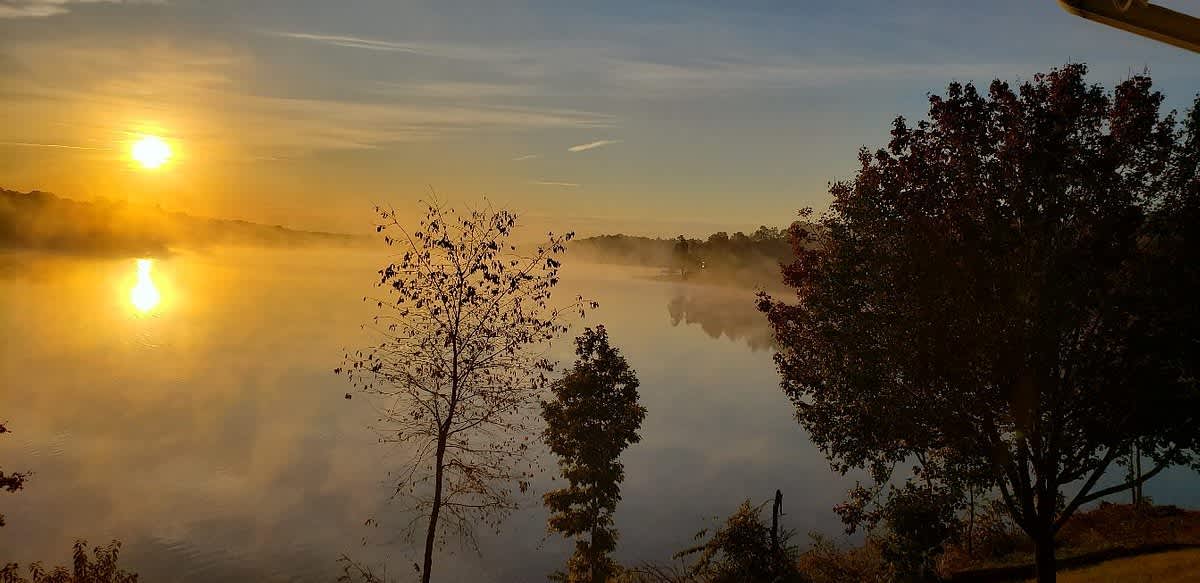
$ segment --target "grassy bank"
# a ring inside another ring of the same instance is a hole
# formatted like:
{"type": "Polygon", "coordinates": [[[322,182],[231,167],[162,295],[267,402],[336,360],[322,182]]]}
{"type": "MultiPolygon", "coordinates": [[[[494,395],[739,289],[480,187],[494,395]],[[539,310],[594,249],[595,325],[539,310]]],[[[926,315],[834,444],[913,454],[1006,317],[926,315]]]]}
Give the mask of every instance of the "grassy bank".
{"type": "Polygon", "coordinates": [[[1180,583],[1195,581],[1200,575],[1200,548],[1144,555],[1105,562],[1095,566],[1073,570],[1061,571],[1058,576],[1058,582],[1063,583],[1180,583]]]}
{"type": "MultiPolygon", "coordinates": [[[[1074,517],[1059,532],[1057,553],[1060,570],[1086,572],[1102,566],[1137,563],[1142,560],[1152,563],[1150,557],[1161,557],[1200,552],[1190,547],[1200,547],[1200,512],[1182,509],[1172,506],[1139,506],[1116,504],[1104,504],[1074,517]]],[[[1021,533],[1011,528],[990,531],[971,553],[966,552],[962,540],[950,545],[940,564],[943,575],[953,581],[984,582],[1019,580],[1033,574],[1033,549],[1021,533]]]]}

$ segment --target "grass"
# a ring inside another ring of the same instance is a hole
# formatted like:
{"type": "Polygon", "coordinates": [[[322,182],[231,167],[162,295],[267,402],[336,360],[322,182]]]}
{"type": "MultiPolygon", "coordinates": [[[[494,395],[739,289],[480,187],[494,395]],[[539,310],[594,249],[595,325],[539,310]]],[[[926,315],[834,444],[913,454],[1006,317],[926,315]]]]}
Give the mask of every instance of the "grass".
{"type": "Polygon", "coordinates": [[[1061,583],[1179,583],[1195,581],[1200,574],[1200,549],[1183,550],[1166,552],[1114,560],[1090,567],[1059,572],[1057,580],[1061,583]]]}
{"type": "MultiPolygon", "coordinates": [[[[1171,506],[1138,506],[1105,503],[1073,516],[1058,534],[1056,552],[1062,581],[1200,581],[1197,562],[1200,553],[1200,511],[1186,510],[1171,506]],[[1133,569],[1128,572],[1106,574],[1109,568],[1133,569]],[[1186,573],[1187,577],[1167,577],[1178,572],[1186,573]],[[1169,566],[1162,572],[1155,570],[1161,563],[1169,566]],[[1183,556],[1189,557],[1191,562],[1179,563],[1183,556]]],[[[988,519],[992,524],[980,533],[973,553],[967,553],[960,543],[950,544],[938,567],[944,577],[957,582],[1022,581],[1033,574],[1033,549],[1028,539],[1007,520],[988,519]]]]}

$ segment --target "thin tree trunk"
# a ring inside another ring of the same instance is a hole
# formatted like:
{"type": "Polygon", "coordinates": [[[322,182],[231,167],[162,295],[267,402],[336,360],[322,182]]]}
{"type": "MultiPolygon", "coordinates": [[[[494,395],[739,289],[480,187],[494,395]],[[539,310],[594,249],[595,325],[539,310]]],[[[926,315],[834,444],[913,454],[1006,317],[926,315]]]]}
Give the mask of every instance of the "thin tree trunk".
{"type": "Polygon", "coordinates": [[[778,525],[779,517],[782,507],[782,495],[781,491],[777,489],[774,500],[772,511],[771,541],[772,549],[772,561],[777,561],[779,554],[779,548],[778,525]]]}
{"type": "Polygon", "coordinates": [[[968,556],[974,557],[974,552],[973,545],[975,530],[975,516],[976,512],[974,492],[974,487],[969,487],[969,520],[967,536],[968,536],[968,556]]]}
{"type": "MultiPolygon", "coordinates": [[[[597,570],[597,566],[599,558],[599,554],[596,549],[595,543],[596,539],[596,526],[594,523],[589,534],[587,560],[588,569],[587,580],[591,583],[603,583],[597,570]]],[[[599,518],[601,510],[599,506],[599,501],[592,491],[591,502],[591,516],[599,518]]]]}
{"type": "Polygon", "coordinates": [[[1051,528],[1047,525],[1035,539],[1035,559],[1036,579],[1037,583],[1056,583],[1056,560],[1054,544],[1054,535],[1050,532],[1051,528]]]}
{"type": "Polygon", "coordinates": [[[588,571],[588,581],[591,583],[603,583],[597,570],[598,554],[595,548],[596,533],[594,527],[589,536],[588,571]]]}
{"type": "Polygon", "coordinates": [[[447,437],[445,431],[439,431],[436,455],[435,488],[424,552],[424,559],[422,571],[422,583],[430,583],[433,552],[436,536],[436,528],[441,505],[443,482],[444,457],[447,437]]]}
{"type": "MultiPolygon", "coordinates": [[[[1129,471],[1128,475],[1132,478],[1136,479],[1138,477],[1135,466],[1136,452],[1136,445],[1131,445],[1129,458],[1130,462],[1129,471]]],[[[1131,500],[1131,505],[1135,507],[1138,503],[1138,495],[1136,483],[1130,490],[1131,500]]]]}
{"type": "Polygon", "coordinates": [[[1134,488],[1135,496],[1135,504],[1139,506],[1142,504],[1144,498],[1143,495],[1143,488],[1141,462],[1140,446],[1135,445],[1135,477],[1137,481],[1134,488]]]}

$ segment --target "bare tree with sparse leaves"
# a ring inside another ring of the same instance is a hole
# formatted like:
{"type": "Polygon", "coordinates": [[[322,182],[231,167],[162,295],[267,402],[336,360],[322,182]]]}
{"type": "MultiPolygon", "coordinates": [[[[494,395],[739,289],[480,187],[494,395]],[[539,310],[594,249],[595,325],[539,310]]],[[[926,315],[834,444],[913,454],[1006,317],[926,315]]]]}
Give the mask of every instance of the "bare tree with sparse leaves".
{"type": "Polygon", "coordinates": [[[580,297],[563,306],[552,305],[552,290],[559,282],[560,258],[573,234],[549,235],[544,243],[524,254],[509,242],[518,222],[515,213],[488,206],[460,214],[436,201],[427,203],[425,217],[414,232],[403,228],[395,210],[377,208],[385,243],[399,252],[379,273],[379,285],[388,292],[381,298],[368,298],[378,309],[369,326],[380,336],[377,344],[348,354],[336,372],[345,375],[360,391],[375,398],[380,408],[381,441],[406,445],[407,458],[396,480],[396,494],[415,515],[407,530],[411,536],[426,519],[422,582],[430,581],[434,546],[444,544],[451,533],[474,545],[474,527],[480,523],[493,527],[517,506],[513,488],[526,491],[534,468],[526,453],[535,435],[536,407],[554,364],[547,356],[548,343],[568,330],[568,320],[596,306],[580,297]]]}

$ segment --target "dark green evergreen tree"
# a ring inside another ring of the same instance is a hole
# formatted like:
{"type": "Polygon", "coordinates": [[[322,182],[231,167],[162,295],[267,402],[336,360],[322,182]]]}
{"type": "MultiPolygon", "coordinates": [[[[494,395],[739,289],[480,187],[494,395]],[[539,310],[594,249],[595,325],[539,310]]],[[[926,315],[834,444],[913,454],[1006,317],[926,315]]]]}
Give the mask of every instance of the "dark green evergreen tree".
{"type": "Polygon", "coordinates": [[[543,403],[543,416],[547,424],[543,439],[558,458],[561,476],[569,482],[566,487],[546,493],[543,500],[551,513],[548,524],[550,530],[576,539],[576,549],[568,563],[566,579],[573,582],[603,582],[616,573],[617,565],[609,555],[616,547],[617,533],[613,525],[613,516],[620,497],[620,485],[625,475],[619,457],[629,445],[641,441],[638,432],[647,410],[639,404],[638,379],[620,351],[609,344],[607,332],[603,325],[586,329],[576,340],[577,360],[565,376],[551,386],[555,399],[543,403]]]}

